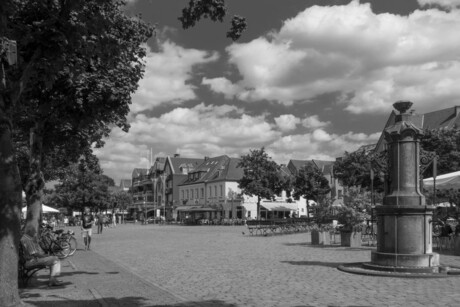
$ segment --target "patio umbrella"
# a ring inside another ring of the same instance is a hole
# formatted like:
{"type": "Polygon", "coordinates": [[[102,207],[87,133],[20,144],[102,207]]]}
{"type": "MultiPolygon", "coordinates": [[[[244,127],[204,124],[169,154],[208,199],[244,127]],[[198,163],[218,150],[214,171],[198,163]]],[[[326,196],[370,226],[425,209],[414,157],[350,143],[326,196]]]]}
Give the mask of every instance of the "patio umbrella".
{"type": "MultiPolygon", "coordinates": [[[[58,210],[53,208],[45,205],[43,203],[42,206],[42,212],[45,213],[57,213],[60,211],[58,210]]],[[[24,207],[22,210],[22,212],[26,212],[27,211],[27,207],[24,207]]]]}
{"type": "MultiPolygon", "coordinates": [[[[436,177],[436,189],[443,190],[453,189],[455,190],[460,189],[460,171],[456,171],[458,172],[454,172],[442,175],[436,177]]],[[[434,183],[433,177],[424,179],[423,178],[423,182],[424,188],[428,189],[433,187],[434,183]]]]}

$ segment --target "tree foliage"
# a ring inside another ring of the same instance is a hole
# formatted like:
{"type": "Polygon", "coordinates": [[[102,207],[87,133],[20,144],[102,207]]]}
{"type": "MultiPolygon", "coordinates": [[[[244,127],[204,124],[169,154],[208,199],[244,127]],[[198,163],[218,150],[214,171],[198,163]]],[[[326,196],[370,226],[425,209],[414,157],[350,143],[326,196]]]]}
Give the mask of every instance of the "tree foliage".
{"type": "MultiPolygon", "coordinates": [[[[452,172],[460,170],[460,129],[454,129],[425,130],[420,142],[423,150],[434,152],[437,154],[438,158],[437,165],[438,175],[452,172]]],[[[433,177],[432,168],[428,168],[425,172],[424,177],[433,177]]]]}
{"type": "Polygon", "coordinates": [[[114,124],[126,131],[129,127],[126,119],[131,101],[131,95],[137,88],[138,82],[143,75],[145,50],[143,45],[152,34],[153,28],[138,18],[125,15],[122,10],[123,2],[107,0],[76,1],[16,1],[16,10],[9,19],[11,37],[15,39],[20,47],[19,52],[19,66],[17,70],[9,70],[9,79],[18,86],[23,78],[28,80],[27,86],[23,88],[16,101],[16,106],[13,119],[19,132],[15,141],[24,149],[19,151],[24,189],[26,193],[28,205],[27,221],[25,231],[32,235],[37,232],[38,225],[37,220],[46,175],[54,180],[60,174],[52,171],[62,168],[75,161],[83,154],[89,151],[93,145],[103,146],[102,138],[107,136],[114,124]]]}
{"type": "Polygon", "coordinates": [[[242,156],[238,166],[244,169],[243,177],[238,181],[239,187],[243,194],[250,196],[257,196],[258,200],[257,207],[257,217],[260,218],[260,200],[264,198],[267,199],[273,199],[277,194],[281,193],[285,184],[285,179],[280,171],[280,166],[270,158],[263,147],[259,150],[250,150],[249,154],[242,156]]]}
{"type": "MultiPolygon", "coordinates": [[[[184,29],[193,27],[203,18],[209,18],[213,21],[223,22],[228,10],[225,4],[225,0],[190,0],[188,6],[182,10],[182,15],[178,18],[181,22],[184,29]]],[[[247,27],[246,18],[237,15],[234,15],[231,21],[231,26],[226,36],[230,38],[234,41],[238,39],[247,27]]]]}
{"type": "Polygon", "coordinates": [[[294,190],[293,194],[294,198],[299,199],[301,196],[307,200],[313,200],[316,202],[318,202],[326,195],[331,191],[328,180],[327,179],[318,168],[310,164],[306,164],[298,170],[298,171],[295,175],[293,184],[294,190]]]}
{"type": "MultiPolygon", "coordinates": [[[[339,179],[343,186],[350,187],[360,187],[371,190],[371,177],[370,168],[372,156],[368,152],[361,150],[350,153],[346,152],[342,158],[337,160],[334,164],[334,176],[339,179]]],[[[382,192],[384,187],[383,184],[383,178],[378,174],[374,174],[374,189],[377,191],[382,192]]]]}
{"type": "Polygon", "coordinates": [[[94,209],[104,209],[111,207],[112,199],[109,190],[110,183],[114,181],[110,178],[102,174],[99,167],[95,168],[91,166],[82,158],[79,162],[68,167],[65,172],[66,174],[61,183],[56,186],[56,192],[55,197],[61,204],[61,206],[82,212],[84,207],[87,206],[94,209]]]}

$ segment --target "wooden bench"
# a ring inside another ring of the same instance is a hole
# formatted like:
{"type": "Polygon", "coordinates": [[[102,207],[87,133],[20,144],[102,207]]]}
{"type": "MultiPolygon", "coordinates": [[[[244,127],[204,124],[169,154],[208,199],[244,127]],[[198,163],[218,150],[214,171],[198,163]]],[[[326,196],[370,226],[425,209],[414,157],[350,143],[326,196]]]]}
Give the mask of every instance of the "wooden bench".
{"type": "Polygon", "coordinates": [[[19,281],[23,287],[26,287],[31,277],[37,272],[43,269],[47,269],[47,266],[42,264],[34,265],[30,265],[26,267],[26,261],[24,253],[24,249],[21,243],[20,242],[19,247],[19,254],[18,273],[19,281]]]}

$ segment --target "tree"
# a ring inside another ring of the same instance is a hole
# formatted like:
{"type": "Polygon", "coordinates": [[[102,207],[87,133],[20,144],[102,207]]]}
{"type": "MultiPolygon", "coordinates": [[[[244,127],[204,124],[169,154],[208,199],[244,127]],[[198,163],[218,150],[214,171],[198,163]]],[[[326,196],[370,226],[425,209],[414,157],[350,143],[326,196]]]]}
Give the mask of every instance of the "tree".
{"type": "MultiPolygon", "coordinates": [[[[183,9],[181,17],[178,18],[181,22],[184,29],[192,27],[202,18],[209,18],[213,21],[218,21],[223,22],[228,10],[224,0],[190,0],[188,6],[183,9]]],[[[230,38],[234,41],[238,40],[239,38],[247,27],[246,18],[237,15],[234,15],[231,21],[231,27],[226,36],[230,38]]]]}
{"type": "MultiPolygon", "coordinates": [[[[371,188],[371,184],[370,169],[372,156],[367,152],[363,150],[359,150],[351,153],[346,152],[342,158],[337,160],[334,164],[334,176],[339,179],[343,186],[349,187],[353,187],[357,186],[369,189],[371,188]]],[[[383,180],[378,176],[374,176],[374,189],[379,192],[383,192],[383,180]]]]}
{"type": "Polygon", "coordinates": [[[250,196],[257,196],[257,218],[260,219],[260,202],[263,198],[268,199],[273,199],[274,196],[282,192],[283,187],[285,180],[280,171],[280,166],[270,158],[263,147],[259,150],[250,150],[250,154],[241,157],[241,159],[237,166],[244,169],[243,177],[238,181],[239,187],[243,194],[250,196]]]}
{"type": "MultiPolygon", "coordinates": [[[[438,157],[437,164],[438,175],[440,174],[444,174],[460,170],[460,130],[456,128],[453,129],[425,130],[420,142],[422,149],[426,151],[435,152],[438,157]]],[[[428,168],[425,172],[424,177],[433,177],[432,168],[428,168]]]]}
{"type": "Polygon", "coordinates": [[[115,204],[115,207],[120,209],[122,212],[122,218],[124,222],[124,213],[125,211],[132,202],[132,198],[129,192],[125,191],[116,191],[116,192],[112,194],[113,200],[115,204]]]}
{"type": "Polygon", "coordinates": [[[69,166],[66,171],[66,175],[62,182],[56,186],[56,197],[63,206],[81,212],[83,212],[84,207],[89,206],[88,207],[101,210],[106,209],[111,205],[112,199],[108,189],[110,181],[107,176],[101,174],[100,168],[94,169],[88,166],[85,160],[81,159],[79,163],[69,166]]]}
{"type": "Polygon", "coordinates": [[[306,164],[298,170],[295,176],[293,184],[294,192],[293,194],[294,198],[298,199],[301,197],[305,197],[307,204],[307,217],[309,217],[309,207],[308,200],[314,200],[315,202],[319,202],[329,193],[331,189],[327,180],[319,169],[311,164],[306,164]]]}
{"type": "MultiPolygon", "coordinates": [[[[25,232],[33,236],[38,230],[38,220],[45,179],[44,172],[46,157],[57,151],[72,162],[85,151],[89,151],[94,142],[98,147],[103,145],[102,138],[108,135],[112,127],[116,125],[126,131],[129,127],[126,119],[131,101],[131,94],[137,89],[137,85],[143,73],[145,50],[142,46],[152,34],[152,27],[137,18],[127,17],[122,11],[123,1],[94,0],[90,1],[29,1],[21,4],[11,18],[12,32],[21,47],[21,58],[24,63],[30,63],[33,70],[33,76],[19,101],[15,121],[24,132],[18,135],[29,141],[26,160],[28,171],[23,175],[28,208],[25,232]]],[[[53,159],[50,164],[55,168],[61,165],[53,159]]]]}

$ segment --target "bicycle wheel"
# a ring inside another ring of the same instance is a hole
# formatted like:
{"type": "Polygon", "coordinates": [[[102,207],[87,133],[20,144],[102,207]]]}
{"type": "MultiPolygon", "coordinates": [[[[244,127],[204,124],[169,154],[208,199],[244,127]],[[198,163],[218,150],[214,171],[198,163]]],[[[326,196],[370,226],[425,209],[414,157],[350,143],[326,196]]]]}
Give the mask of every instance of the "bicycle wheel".
{"type": "Polygon", "coordinates": [[[72,256],[75,252],[77,248],[77,239],[76,241],[75,237],[71,236],[67,238],[67,242],[69,243],[70,247],[69,256],[72,256]]]}
{"type": "Polygon", "coordinates": [[[70,252],[70,245],[67,241],[63,240],[59,240],[61,241],[53,241],[50,247],[50,249],[53,254],[54,255],[61,259],[68,257],[70,252]]]}

